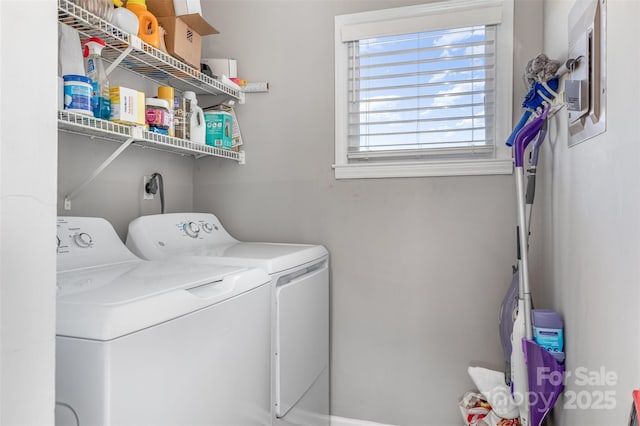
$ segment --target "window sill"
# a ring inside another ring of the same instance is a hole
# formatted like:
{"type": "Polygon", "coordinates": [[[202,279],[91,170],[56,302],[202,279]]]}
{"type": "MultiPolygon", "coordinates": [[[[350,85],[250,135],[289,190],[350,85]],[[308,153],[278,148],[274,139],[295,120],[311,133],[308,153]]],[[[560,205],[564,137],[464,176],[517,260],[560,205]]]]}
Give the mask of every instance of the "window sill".
{"type": "Polygon", "coordinates": [[[335,179],[382,178],[417,177],[460,176],[503,175],[511,174],[513,170],[513,160],[509,159],[491,160],[452,161],[409,162],[398,163],[375,163],[340,165],[334,165],[335,179]]]}

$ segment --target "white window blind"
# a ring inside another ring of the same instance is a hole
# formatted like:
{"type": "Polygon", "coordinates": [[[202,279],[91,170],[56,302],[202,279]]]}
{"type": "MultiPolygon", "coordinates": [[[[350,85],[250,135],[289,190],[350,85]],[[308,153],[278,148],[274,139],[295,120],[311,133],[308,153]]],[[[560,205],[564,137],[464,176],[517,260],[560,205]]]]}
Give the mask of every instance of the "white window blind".
{"type": "Polygon", "coordinates": [[[436,158],[455,158],[463,154],[466,158],[493,158],[495,148],[496,86],[496,25],[479,25],[407,34],[384,36],[348,41],[348,145],[347,156],[350,162],[369,161],[373,159],[386,160],[436,158]]]}
{"type": "Polygon", "coordinates": [[[510,149],[502,143],[511,131],[511,112],[513,81],[513,0],[436,0],[417,5],[363,12],[336,16],[334,32],[335,60],[335,176],[339,179],[477,175],[510,174],[513,167],[510,149]]]}

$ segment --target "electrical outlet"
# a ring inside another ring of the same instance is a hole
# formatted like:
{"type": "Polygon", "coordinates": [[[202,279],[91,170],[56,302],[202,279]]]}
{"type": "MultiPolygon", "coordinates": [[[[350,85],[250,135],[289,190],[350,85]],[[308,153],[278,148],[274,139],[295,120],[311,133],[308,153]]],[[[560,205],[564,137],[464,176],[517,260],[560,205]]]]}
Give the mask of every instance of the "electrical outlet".
{"type": "Polygon", "coordinates": [[[142,187],[143,195],[143,200],[150,200],[155,199],[155,195],[147,192],[146,190],[146,186],[149,181],[151,180],[150,176],[144,176],[143,179],[143,189],[142,187]]]}

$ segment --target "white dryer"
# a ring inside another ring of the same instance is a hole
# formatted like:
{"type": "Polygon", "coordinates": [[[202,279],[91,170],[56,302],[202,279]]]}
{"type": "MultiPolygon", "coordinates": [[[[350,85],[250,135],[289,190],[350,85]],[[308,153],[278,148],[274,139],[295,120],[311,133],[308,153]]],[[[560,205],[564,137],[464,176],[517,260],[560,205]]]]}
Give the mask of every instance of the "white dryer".
{"type": "Polygon", "coordinates": [[[99,218],[59,217],[58,222],[56,352],[56,426],[140,426],[229,425],[240,426],[269,424],[270,416],[270,278],[264,271],[239,267],[196,264],[178,260],[148,261],[137,258],[124,245],[108,222],[99,218]]]}
{"type": "Polygon", "coordinates": [[[329,300],[328,251],[320,245],[285,244],[241,242],[233,238],[214,215],[199,213],[177,213],[139,217],[130,223],[127,238],[127,246],[139,256],[147,259],[190,258],[208,264],[259,267],[271,275],[272,289],[272,402],[273,424],[287,424],[309,426],[329,425],[329,300]]]}

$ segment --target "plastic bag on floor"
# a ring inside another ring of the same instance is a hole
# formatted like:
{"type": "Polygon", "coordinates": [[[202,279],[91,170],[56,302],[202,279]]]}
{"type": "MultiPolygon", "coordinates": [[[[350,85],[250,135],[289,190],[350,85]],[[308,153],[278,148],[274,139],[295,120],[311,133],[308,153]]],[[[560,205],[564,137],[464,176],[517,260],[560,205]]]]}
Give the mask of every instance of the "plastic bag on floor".
{"type": "Polygon", "coordinates": [[[466,426],[487,426],[489,425],[483,420],[488,416],[491,411],[491,407],[483,396],[477,392],[470,391],[465,393],[459,404],[460,411],[466,426]]]}
{"type": "Polygon", "coordinates": [[[479,367],[468,367],[468,373],[483,396],[490,405],[492,409],[500,418],[509,419],[514,419],[519,417],[519,411],[517,406],[511,395],[510,388],[505,384],[504,377],[504,373],[479,367]]]}
{"type": "Polygon", "coordinates": [[[482,394],[474,391],[468,391],[463,397],[459,404],[460,411],[466,426],[520,426],[519,418],[511,419],[505,419],[501,417],[495,412],[482,394]]]}

